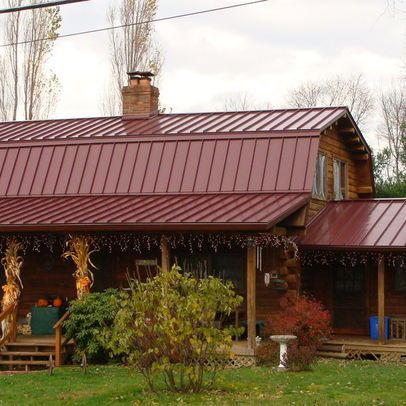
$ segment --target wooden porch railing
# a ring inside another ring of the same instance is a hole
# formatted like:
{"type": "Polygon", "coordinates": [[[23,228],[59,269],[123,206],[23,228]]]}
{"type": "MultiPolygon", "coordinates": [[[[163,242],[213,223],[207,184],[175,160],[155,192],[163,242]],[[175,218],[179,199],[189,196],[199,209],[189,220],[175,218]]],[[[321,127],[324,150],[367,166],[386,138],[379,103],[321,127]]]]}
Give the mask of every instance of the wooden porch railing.
{"type": "Polygon", "coordinates": [[[62,352],[64,348],[69,340],[67,338],[63,338],[62,329],[63,322],[69,317],[69,313],[68,311],[63,314],[63,315],[57,322],[53,327],[55,331],[55,367],[60,367],[62,364],[62,352]]]}
{"type": "Polygon", "coordinates": [[[0,340],[0,347],[4,345],[4,344],[8,342],[12,342],[16,340],[17,332],[17,305],[15,304],[10,304],[5,311],[3,311],[0,315],[0,327],[2,324],[2,322],[8,318],[10,318],[11,323],[7,332],[0,340]]]}
{"type": "Polygon", "coordinates": [[[401,340],[406,340],[406,318],[391,318],[390,323],[390,339],[401,340]]]}

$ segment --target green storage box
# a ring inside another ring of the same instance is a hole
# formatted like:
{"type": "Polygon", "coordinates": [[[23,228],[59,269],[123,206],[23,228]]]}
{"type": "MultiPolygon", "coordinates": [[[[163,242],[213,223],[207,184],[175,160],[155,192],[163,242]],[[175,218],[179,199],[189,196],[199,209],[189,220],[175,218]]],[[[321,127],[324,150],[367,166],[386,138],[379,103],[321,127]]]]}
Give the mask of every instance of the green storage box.
{"type": "Polygon", "coordinates": [[[32,307],[31,312],[32,317],[31,320],[31,329],[33,335],[52,335],[55,333],[53,327],[56,322],[62,317],[63,313],[63,309],[55,307],[32,307]]]}

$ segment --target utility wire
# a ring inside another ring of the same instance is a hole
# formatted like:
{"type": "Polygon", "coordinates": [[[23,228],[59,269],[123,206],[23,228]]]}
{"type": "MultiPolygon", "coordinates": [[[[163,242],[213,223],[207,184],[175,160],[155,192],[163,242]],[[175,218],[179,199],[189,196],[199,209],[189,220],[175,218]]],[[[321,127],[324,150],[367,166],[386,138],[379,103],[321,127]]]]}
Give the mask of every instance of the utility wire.
{"type": "MultiPolygon", "coordinates": [[[[114,30],[121,28],[153,23],[176,19],[210,13],[227,10],[235,8],[247,6],[270,1],[271,0],[254,0],[256,1],[251,1],[232,5],[209,9],[208,9],[171,16],[153,19],[129,24],[107,27],[96,29],[65,34],[59,35],[57,39],[61,38],[65,38],[95,33],[114,30]]],[[[40,39],[23,41],[19,42],[2,44],[1,43],[0,48],[9,46],[20,45],[54,39],[50,37],[46,37],[40,39]]]]}
{"type": "Polygon", "coordinates": [[[17,6],[9,8],[4,9],[0,9],[0,14],[10,13],[36,9],[64,5],[68,4],[81,2],[86,1],[90,1],[88,0],[54,0],[56,1],[51,1],[43,3],[36,3],[34,4],[17,6]]]}

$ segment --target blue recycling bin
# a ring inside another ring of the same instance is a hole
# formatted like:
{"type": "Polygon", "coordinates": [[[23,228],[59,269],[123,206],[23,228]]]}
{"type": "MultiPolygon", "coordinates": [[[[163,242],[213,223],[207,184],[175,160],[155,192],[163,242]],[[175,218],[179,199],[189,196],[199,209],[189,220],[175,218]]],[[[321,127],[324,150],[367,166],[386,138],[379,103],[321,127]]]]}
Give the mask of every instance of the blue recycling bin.
{"type": "MultiPolygon", "coordinates": [[[[379,325],[378,327],[379,321],[378,316],[370,316],[369,320],[370,322],[370,338],[373,340],[378,340],[379,338],[379,325]]],[[[385,339],[389,339],[389,324],[390,318],[385,316],[384,321],[384,329],[385,339]]]]}

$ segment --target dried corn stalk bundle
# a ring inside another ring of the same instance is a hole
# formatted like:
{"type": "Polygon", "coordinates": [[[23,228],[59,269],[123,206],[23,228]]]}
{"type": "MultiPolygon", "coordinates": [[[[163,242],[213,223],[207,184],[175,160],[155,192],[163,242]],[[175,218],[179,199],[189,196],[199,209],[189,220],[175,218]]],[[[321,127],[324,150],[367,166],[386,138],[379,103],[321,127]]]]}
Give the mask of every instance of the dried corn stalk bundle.
{"type": "MultiPolygon", "coordinates": [[[[1,260],[1,264],[4,268],[6,279],[6,284],[2,286],[3,293],[4,292],[1,303],[1,312],[3,312],[11,305],[17,305],[23,286],[20,275],[23,262],[23,258],[18,254],[22,249],[22,245],[13,239],[7,246],[4,257],[1,260]]],[[[2,321],[2,332],[3,338],[7,335],[10,330],[13,316],[11,315],[2,321]]]]}
{"type": "Polygon", "coordinates": [[[94,246],[92,237],[74,236],[69,239],[66,243],[67,250],[61,256],[66,259],[70,258],[75,262],[76,269],[73,275],[76,281],[77,298],[81,299],[83,295],[90,292],[90,288],[93,286],[94,280],[94,276],[90,268],[98,269],[91,261],[91,256],[96,250],[91,248],[94,246]]]}

